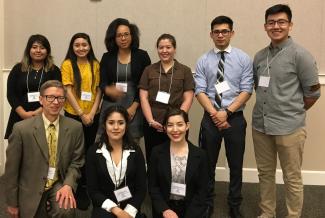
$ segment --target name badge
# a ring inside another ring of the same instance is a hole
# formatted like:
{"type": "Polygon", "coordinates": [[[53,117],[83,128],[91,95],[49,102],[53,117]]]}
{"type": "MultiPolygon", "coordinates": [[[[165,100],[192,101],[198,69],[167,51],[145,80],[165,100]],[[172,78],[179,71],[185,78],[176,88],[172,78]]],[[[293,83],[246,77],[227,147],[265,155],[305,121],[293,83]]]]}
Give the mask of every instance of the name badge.
{"type": "Polygon", "coordinates": [[[184,184],[172,182],[171,187],[171,194],[172,194],[185,197],[186,195],[186,184],[184,184]]]}
{"type": "Polygon", "coordinates": [[[81,94],[81,100],[86,101],[91,101],[92,95],[92,94],[93,93],[89,92],[82,91],[81,94]]]}
{"type": "Polygon", "coordinates": [[[269,85],[270,77],[268,76],[261,76],[259,80],[258,86],[265,87],[269,87],[269,85]]]}
{"type": "Polygon", "coordinates": [[[123,82],[125,83],[121,82],[117,82],[115,85],[117,89],[125,93],[127,92],[127,83],[123,82]]]}
{"type": "Polygon", "coordinates": [[[168,104],[170,96],[170,94],[166,92],[158,91],[156,98],[156,101],[166,104],[168,104]]]}
{"type": "Polygon", "coordinates": [[[218,94],[220,94],[226,91],[230,90],[230,88],[227,82],[228,81],[223,81],[223,82],[215,84],[215,88],[216,88],[218,94]]]}
{"type": "Polygon", "coordinates": [[[54,179],[55,174],[56,170],[57,169],[53,167],[49,167],[47,178],[50,179],[54,179]]]}
{"type": "Polygon", "coordinates": [[[129,186],[126,186],[120,189],[115,190],[114,193],[116,198],[118,202],[122,202],[123,201],[131,198],[132,196],[132,195],[128,187],[129,186]]]}
{"type": "Polygon", "coordinates": [[[39,100],[40,92],[29,92],[28,94],[27,92],[28,98],[28,102],[38,102],[39,100]]]}

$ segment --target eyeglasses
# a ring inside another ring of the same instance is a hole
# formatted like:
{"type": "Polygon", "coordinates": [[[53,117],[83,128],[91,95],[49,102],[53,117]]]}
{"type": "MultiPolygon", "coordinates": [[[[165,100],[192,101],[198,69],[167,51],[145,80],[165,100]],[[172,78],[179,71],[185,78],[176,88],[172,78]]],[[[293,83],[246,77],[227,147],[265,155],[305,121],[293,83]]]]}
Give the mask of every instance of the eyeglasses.
{"type": "Polygon", "coordinates": [[[289,21],[284,19],[281,19],[277,20],[268,20],[266,23],[267,26],[272,27],[274,27],[277,23],[278,25],[278,26],[282,27],[286,26],[289,22],[289,21]]]}
{"type": "Polygon", "coordinates": [[[220,32],[222,35],[223,36],[227,36],[231,31],[232,30],[224,29],[222,30],[213,30],[212,33],[217,36],[219,36],[220,32]]]}
{"type": "Polygon", "coordinates": [[[126,33],[120,33],[116,35],[117,36],[115,37],[120,39],[124,37],[125,39],[128,38],[131,34],[128,32],[124,32],[126,33]]]}
{"type": "Polygon", "coordinates": [[[58,102],[61,103],[65,102],[66,98],[67,97],[61,96],[46,95],[45,96],[46,101],[51,102],[51,103],[55,101],[56,98],[58,102]]]}

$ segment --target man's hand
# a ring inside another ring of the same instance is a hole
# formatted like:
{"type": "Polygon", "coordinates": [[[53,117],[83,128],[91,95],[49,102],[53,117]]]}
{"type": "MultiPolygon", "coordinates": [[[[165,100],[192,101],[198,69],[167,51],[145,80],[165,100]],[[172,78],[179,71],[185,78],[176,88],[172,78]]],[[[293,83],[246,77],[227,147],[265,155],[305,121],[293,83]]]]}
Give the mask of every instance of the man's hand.
{"type": "Polygon", "coordinates": [[[210,116],[216,126],[220,125],[225,122],[226,122],[228,117],[226,111],[215,111],[211,113],[210,112],[210,116]]]}
{"type": "Polygon", "coordinates": [[[8,206],[7,208],[7,212],[8,212],[11,218],[19,218],[19,208],[17,207],[12,207],[8,206]]]}
{"type": "Polygon", "coordinates": [[[69,185],[64,185],[62,188],[57,191],[56,196],[56,200],[59,204],[60,209],[61,208],[68,209],[69,205],[71,209],[72,208],[76,208],[76,202],[73,194],[72,189],[69,185]]]}
{"type": "Polygon", "coordinates": [[[228,116],[226,111],[222,110],[221,110],[217,112],[216,116],[218,120],[222,123],[226,121],[227,121],[228,116]]]}

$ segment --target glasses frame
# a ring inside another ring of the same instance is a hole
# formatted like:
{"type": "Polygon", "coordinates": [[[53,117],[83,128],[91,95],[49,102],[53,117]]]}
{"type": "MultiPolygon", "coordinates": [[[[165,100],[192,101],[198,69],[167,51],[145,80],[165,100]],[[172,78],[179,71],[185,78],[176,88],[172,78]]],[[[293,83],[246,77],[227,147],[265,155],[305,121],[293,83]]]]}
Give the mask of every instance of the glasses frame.
{"type": "Polygon", "coordinates": [[[126,39],[128,39],[131,35],[131,33],[129,32],[123,32],[125,33],[120,33],[116,34],[116,38],[121,39],[124,37],[126,39]]]}
{"type": "Polygon", "coordinates": [[[265,25],[268,27],[274,27],[276,24],[280,27],[285,27],[291,22],[288,20],[284,19],[281,19],[277,20],[270,20],[266,21],[265,25]]]}
{"type": "Polygon", "coordinates": [[[47,95],[42,96],[45,97],[46,101],[51,103],[55,101],[56,99],[58,103],[64,103],[66,101],[66,97],[65,96],[61,96],[47,95]],[[50,99],[54,98],[53,99],[53,100],[50,99]]]}
{"type": "Polygon", "coordinates": [[[222,36],[226,36],[231,35],[229,34],[233,31],[229,29],[223,29],[221,30],[213,30],[212,33],[213,35],[218,36],[221,34],[222,36]]]}

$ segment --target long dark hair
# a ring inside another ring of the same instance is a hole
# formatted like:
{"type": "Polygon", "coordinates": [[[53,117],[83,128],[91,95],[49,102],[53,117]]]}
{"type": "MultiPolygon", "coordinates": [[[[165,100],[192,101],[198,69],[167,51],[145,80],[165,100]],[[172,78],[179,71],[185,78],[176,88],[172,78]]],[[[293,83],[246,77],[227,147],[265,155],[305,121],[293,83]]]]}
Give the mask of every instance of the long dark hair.
{"type": "Polygon", "coordinates": [[[75,84],[74,85],[75,94],[80,98],[81,92],[81,84],[82,82],[80,70],[77,64],[77,57],[73,50],[73,46],[74,42],[77,38],[82,38],[86,40],[89,44],[90,45],[90,49],[87,55],[88,62],[89,62],[91,67],[92,79],[91,88],[93,88],[94,83],[95,79],[94,72],[94,61],[98,61],[97,60],[94,53],[89,35],[85,33],[77,33],[72,36],[67,53],[65,59],[66,60],[70,60],[72,65],[75,84]]]}
{"type": "Polygon", "coordinates": [[[115,40],[116,36],[117,28],[121,25],[128,26],[130,30],[131,38],[132,36],[132,41],[130,47],[131,50],[134,50],[139,48],[139,30],[137,26],[135,24],[131,24],[127,19],[121,18],[117,18],[110,23],[107,29],[105,37],[105,45],[107,49],[107,51],[112,52],[117,52],[119,48],[118,47],[115,40]]]}
{"type": "Polygon", "coordinates": [[[24,51],[23,57],[21,61],[21,70],[22,72],[26,72],[29,70],[28,69],[32,63],[32,60],[30,56],[30,51],[34,43],[38,43],[42,45],[47,51],[47,56],[44,61],[44,68],[45,72],[47,72],[53,69],[54,67],[53,57],[51,55],[51,48],[50,44],[48,40],[45,36],[38,34],[34,34],[36,35],[31,35],[28,40],[27,44],[24,51]]]}
{"type": "Polygon", "coordinates": [[[121,114],[124,119],[126,123],[126,128],[125,133],[123,137],[123,141],[122,148],[123,150],[128,149],[134,149],[138,146],[137,145],[134,141],[129,131],[129,115],[127,111],[124,107],[120,105],[115,105],[117,106],[111,106],[104,111],[104,115],[102,120],[101,121],[101,127],[99,128],[103,128],[102,134],[101,134],[99,143],[98,141],[96,145],[100,148],[102,147],[105,142],[106,145],[108,150],[112,152],[113,148],[109,143],[109,139],[106,132],[106,122],[109,116],[115,112],[121,114]]]}

